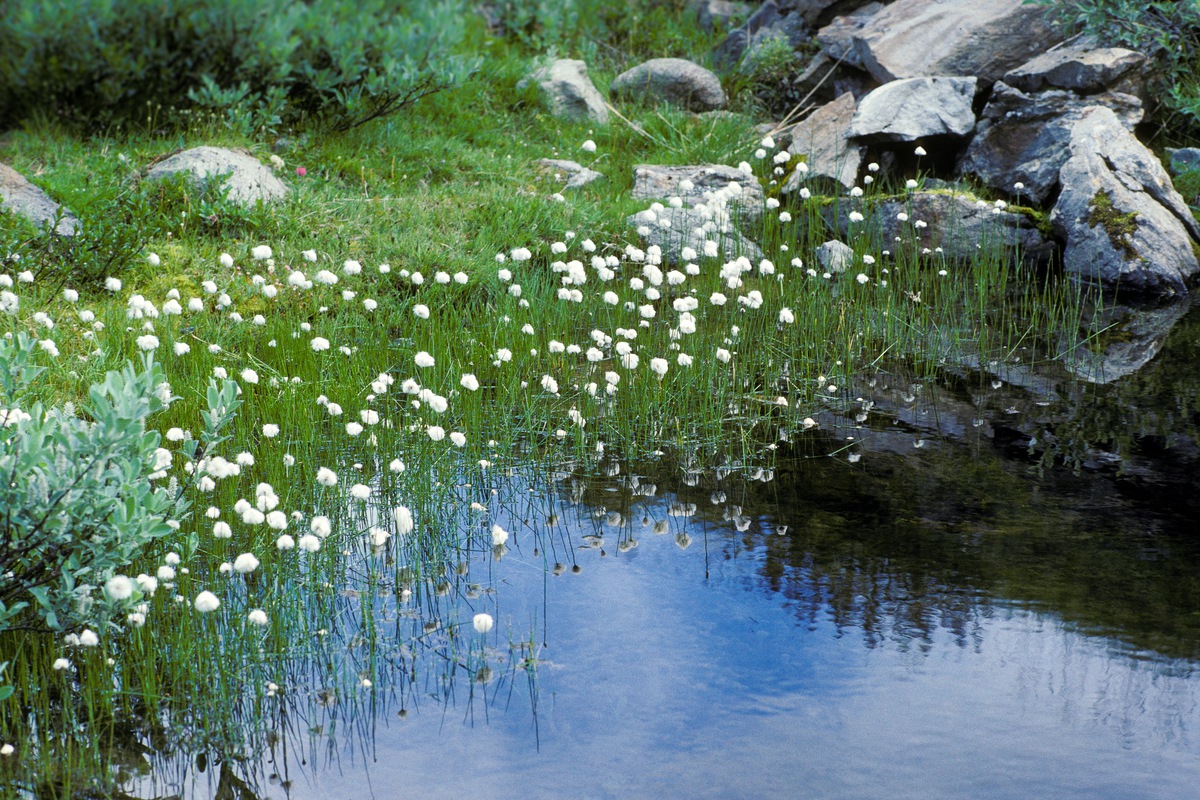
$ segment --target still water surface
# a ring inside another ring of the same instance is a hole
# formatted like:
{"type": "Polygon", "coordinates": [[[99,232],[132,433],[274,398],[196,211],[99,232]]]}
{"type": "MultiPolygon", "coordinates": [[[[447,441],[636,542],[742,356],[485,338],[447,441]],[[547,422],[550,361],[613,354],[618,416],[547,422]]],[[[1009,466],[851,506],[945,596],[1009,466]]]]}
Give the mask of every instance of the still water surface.
{"type": "MultiPolygon", "coordinates": [[[[508,635],[539,644],[536,678],[501,665],[487,684],[462,678],[447,701],[431,690],[380,703],[366,724],[345,725],[333,745],[284,740],[278,745],[253,796],[294,798],[631,797],[960,798],[1180,798],[1200,796],[1200,615],[1196,587],[1200,550],[1186,523],[1118,493],[1109,479],[1061,474],[1036,478],[1025,464],[948,442],[906,456],[871,451],[861,460],[782,457],[771,482],[704,475],[691,487],[663,466],[587,480],[565,475],[537,490],[519,487],[524,505],[493,510],[493,519],[514,533],[503,558],[476,551],[469,576],[495,591],[460,603],[493,611],[498,623],[489,640],[503,656],[508,635]],[[990,501],[970,487],[987,479],[990,501]]],[[[140,787],[142,796],[214,796],[214,776],[191,772],[177,782],[161,775],[140,787]]]]}

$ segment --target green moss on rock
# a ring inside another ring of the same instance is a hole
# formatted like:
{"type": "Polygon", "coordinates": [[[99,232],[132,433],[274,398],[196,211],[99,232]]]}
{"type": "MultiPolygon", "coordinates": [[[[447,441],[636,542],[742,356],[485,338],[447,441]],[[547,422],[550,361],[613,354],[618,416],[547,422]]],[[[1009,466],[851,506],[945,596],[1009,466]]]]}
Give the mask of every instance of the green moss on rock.
{"type": "Polygon", "coordinates": [[[1114,206],[1110,194],[1105,190],[1100,190],[1094,195],[1088,220],[1089,227],[1102,226],[1114,248],[1122,252],[1127,260],[1138,258],[1139,254],[1130,239],[1137,228],[1137,212],[1120,213],[1114,206]]]}

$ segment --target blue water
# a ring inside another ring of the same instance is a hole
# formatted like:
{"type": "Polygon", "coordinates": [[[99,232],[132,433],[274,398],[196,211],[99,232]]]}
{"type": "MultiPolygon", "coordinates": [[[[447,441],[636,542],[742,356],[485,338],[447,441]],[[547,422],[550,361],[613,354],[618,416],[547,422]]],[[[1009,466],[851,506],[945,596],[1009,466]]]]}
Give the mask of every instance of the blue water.
{"type": "MultiPolygon", "coordinates": [[[[1067,622],[1045,602],[1014,599],[995,589],[941,584],[928,596],[898,597],[894,585],[878,608],[861,596],[845,598],[837,610],[820,598],[840,591],[830,564],[779,563],[780,548],[799,533],[775,534],[798,503],[784,486],[780,504],[759,508],[745,533],[706,509],[706,518],[668,516],[671,495],[632,499],[610,492],[628,519],[619,530],[596,518],[594,505],[571,506],[557,496],[558,525],[551,529],[494,511],[494,520],[516,532],[502,561],[478,552],[469,580],[486,579],[496,592],[464,603],[493,612],[498,622],[487,640],[497,658],[495,679],[485,685],[460,680],[448,702],[431,690],[383,705],[367,726],[346,725],[331,741],[312,747],[304,737],[282,744],[262,766],[277,775],[256,788],[262,798],[522,797],[664,798],[1180,798],[1200,795],[1200,686],[1194,662],[1141,649],[1127,640],[1067,622]],[[540,647],[535,692],[524,672],[501,665],[510,638],[534,638],[540,647]],[[605,556],[581,537],[603,531],[605,556]],[[654,534],[652,523],[666,520],[669,532],[654,534]],[[638,545],[623,552],[617,542],[633,537],[638,545]],[[554,576],[556,559],[568,568],[554,576]]],[[[162,779],[155,788],[211,797],[210,777],[193,774],[179,783],[162,779]]],[[[844,562],[846,573],[879,566],[863,558],[844,562]]]]}

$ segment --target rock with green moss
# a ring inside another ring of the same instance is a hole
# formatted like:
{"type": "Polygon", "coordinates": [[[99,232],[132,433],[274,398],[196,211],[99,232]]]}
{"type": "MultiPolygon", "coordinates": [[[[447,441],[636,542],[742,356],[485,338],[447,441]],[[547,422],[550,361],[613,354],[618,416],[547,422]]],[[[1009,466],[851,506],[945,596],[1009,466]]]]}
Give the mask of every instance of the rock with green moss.
{"type": "Polygon", "coordinates": [[[846,237],[863,234],[873,241],[893,243],[899,240],[902,246],[933,250],[940,248],[941,255],[948,260],[965,262],[977,259],[981,252],[999,249],[1017,252],[1024,261],[1031,263],[1047,262],[1056,250],[1056,245],[1043,229],[1036,215],[1012,210],[981,199],[960,187],[946,189],[914,191],[865,204],[862,198],[843,198],[825,207],[821,213],[826,223],[846,237]],[[850,220],[850,214],[856,210],[864,216],[861,221],[850,220]]]}
{"type": "Polygon", "coordinates": [[[1155,296],[1187,294],[1189,281],[1200,271],[1194,244],[1200,240],[1200,227],[1157,158],[1130,133],[1111,109],[1098,107],[1086,110],[1072,129],[1067,160],[1059,172],[1061,192],[1050,216],[1055,232],[1065,243],[1063,258],[1065,271],[1087,282],[1155,296]]]}

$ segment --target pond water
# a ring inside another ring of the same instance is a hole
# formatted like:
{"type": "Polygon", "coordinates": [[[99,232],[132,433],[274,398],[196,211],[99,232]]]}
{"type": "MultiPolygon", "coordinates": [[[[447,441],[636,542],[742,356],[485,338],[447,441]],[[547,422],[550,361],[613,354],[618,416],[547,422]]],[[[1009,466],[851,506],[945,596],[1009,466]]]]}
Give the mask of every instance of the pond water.
{"type": "Polygon", "coordinates": [[[347,592],[346,630],[357,631],[369,613],[379,619],[375,685],[325,704],[318,684],[293,675],[261,761],[212,763],[194,753],[160,760],[125,788],[134,797],[304,798],[441,797],[1172,798],[1195,796],[1200,779],[1200,542],[1195,527],[1200,317],[1184,318],[1150,365],[1105,385],[1028,371],[1019,363],[951,367],[924,376],[882,371],[847,389],[849,404],[799,439],[774,442],[773,466],[691,470],[668,454],[642,463],[610,458],[595,472],[560,464],[551,475],[517,471],[487,487],[458,486],[453,506],[482,502],[488,514],[447,521],[464,529],[458,567],[413,585],[424,598],[413,611],[391,586],[367,609],[367,593],[347,592]],[[475,535],[495,522],[512,535],[498,551],[475,535]],[[472,613],[493,613],[497,627],[484,638],[470,631],[472,613]]]}

